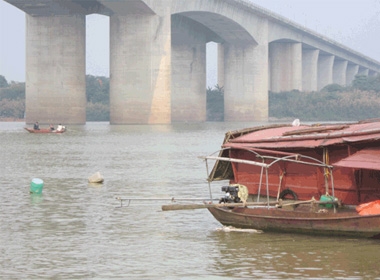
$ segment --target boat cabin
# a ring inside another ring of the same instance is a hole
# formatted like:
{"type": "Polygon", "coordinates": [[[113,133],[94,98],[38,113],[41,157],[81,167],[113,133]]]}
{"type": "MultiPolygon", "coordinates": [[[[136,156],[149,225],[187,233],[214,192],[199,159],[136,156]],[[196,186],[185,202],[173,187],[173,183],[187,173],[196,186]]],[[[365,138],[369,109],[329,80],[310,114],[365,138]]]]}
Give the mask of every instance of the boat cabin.
{"type": "Polygon", "coordinates": [[[239,184],[247,186],[250,197],[260,195],[260,187],[263,180],[267,180],[269,188],[269,195],[277,199],[283,195],[291,194],[301,200],[318,199],[327,194],[332,195],[332,189],[334,189],[334,196],[347,205],[355,205],[380,199],[380,120],[368,120],[355,123],[335,124],[323,124],[294,126],[290,125],[273,125],[250,128],[226,133],[224,141],[212,171],[209,175],[208,181],[229,180],[230,184],[239,184]],[[246,164],[244,160],[260,162],[271,165],[266,176],[260,166],[246,164]],[[322,164],[317,168],[311,163],[319,160],[322,164]],[[234,159],[234,161],[217,160],[218,158],[234,159]],[[278,160],[289,156],[289,160],[278,160]],[[331,185],[333,175],[334,188],[331,185]],[[332,166],[331,170],[326,166],[332,166]]]}

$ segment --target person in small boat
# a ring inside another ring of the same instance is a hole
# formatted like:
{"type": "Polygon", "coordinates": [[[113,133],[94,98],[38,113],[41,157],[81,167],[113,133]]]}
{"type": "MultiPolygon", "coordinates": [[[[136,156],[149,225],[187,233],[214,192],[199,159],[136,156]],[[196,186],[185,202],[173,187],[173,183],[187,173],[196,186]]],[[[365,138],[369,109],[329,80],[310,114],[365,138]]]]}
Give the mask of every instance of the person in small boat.
{"type": "Polygon", "coordinates": [[[57,130],[58,131],[62,131],[64,128],[65,127],[61,125],[61,122],[57,127],[56,131],[57,130]]]}
{"type": "Polygon", "coordinates": [[[35,121],[34,128],[33,126],[34,130],[39,130],[40,129],[39,126],[38,120],[36,123],[35,121]]]}
{"type": "Polygon", "coordinates": [[[50,130],[53,131],[56,129],[54,127],[51,123],[50,125],[50,130]]]}

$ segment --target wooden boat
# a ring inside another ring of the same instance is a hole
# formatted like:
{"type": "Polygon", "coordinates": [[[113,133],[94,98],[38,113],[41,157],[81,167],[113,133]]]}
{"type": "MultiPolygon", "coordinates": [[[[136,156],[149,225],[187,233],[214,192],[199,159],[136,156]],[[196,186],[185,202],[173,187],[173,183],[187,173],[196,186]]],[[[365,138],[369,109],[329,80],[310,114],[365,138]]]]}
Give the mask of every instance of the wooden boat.
{"type": "Polygon", "coordinates": [[[209,160],[217,161],[208,177],[209,186],[211,195],[211,181],[229,180],[229,186],[221,187],[225,194],[218,202],[226,204],[205,207],[223,225],[241,228],[250,228],[267,231],[290,232],[361,237],[380,237],[380,121],[366,121],[352,124],[305,126],[300,127],[277,125],[248,129],[227,133],[221,150],[205,158],[207,170],[209,160]],[[281,207],[282,201],[291,198],[293,207],[281,207]],[[368,213],[361,212],[363,205],[372,207],[368,213]],[[240,195],[240,186],[244,186],[246,195],[240,195]],[[263,198],[267,205],[262,207],[263,198]],[[236,205],[243,202],[243,206],[236,205]]]}
{"type": "Polygon", "coordinates": [[[63,128],[65,129],[59,131],[55,130],[51,130],[50,128],[41,128],[38,130],[36,130],[32,128],[23,128],[26,130],[31,133],[55,133],[60,134],[65,132],[66,130],[66,128],[63,128]]]}

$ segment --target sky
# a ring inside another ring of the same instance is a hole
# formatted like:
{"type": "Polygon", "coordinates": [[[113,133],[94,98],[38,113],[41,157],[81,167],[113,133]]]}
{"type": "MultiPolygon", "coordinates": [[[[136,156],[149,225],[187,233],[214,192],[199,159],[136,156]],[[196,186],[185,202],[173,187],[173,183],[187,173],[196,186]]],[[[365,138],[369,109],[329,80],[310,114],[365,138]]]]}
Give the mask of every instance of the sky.
{"type": "MultiPolygon", "coordinates": [[[[249,0],[253,3],[290,20],[319,34],[327,37],[353,50],[380,62],[380,0],[249,0]]],[[[8,81],[25,82],[25,13],[4,1],[0,0],[0,72],[8,81]]],[[[109,77],[109,21],[108,17],[97,15],[87,16],[86,25],[86,74],[109,77]]],[[[210,46],[208,57],[208,73],[216,71],[214,48],[210,46]]],[[[215,74],[209,74],[207,82],[208,86],[212,86],[216,84],[215,74]]]]}

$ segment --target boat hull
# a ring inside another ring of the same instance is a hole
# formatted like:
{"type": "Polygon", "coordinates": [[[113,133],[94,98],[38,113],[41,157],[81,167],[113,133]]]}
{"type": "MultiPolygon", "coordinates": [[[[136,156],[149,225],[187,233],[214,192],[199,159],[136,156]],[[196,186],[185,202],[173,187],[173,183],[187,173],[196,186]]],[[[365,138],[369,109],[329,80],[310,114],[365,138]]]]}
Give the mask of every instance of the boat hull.
{"type": "Polygon", "coordinates": [[[54,130],[49,129],[51,128],[45,128],[44,130],[44,128],[37,130],[30,128],[26,128],[24,129],[31,133],[51,133],[60,134],[65,132],[66,131],[65,129],[60,131],[54,130]]]}
{"type": "Polygon", "coordinates": [[[208,208],[211,214],[222,224],[226,226],[232,226],[238,228],[246,228],[266,231],[270,232],[293,233],[303,233],[316,235],[361,237],[368,238],[380,238],[380,215],[376,215],[360,216],[355,210],[333,213],[333,210],[324,213],[304,212],[297,210],[289,210],[274,208],[250,208],[236,207],[232,209],[214,207],[216,208],[208,208]]]}

